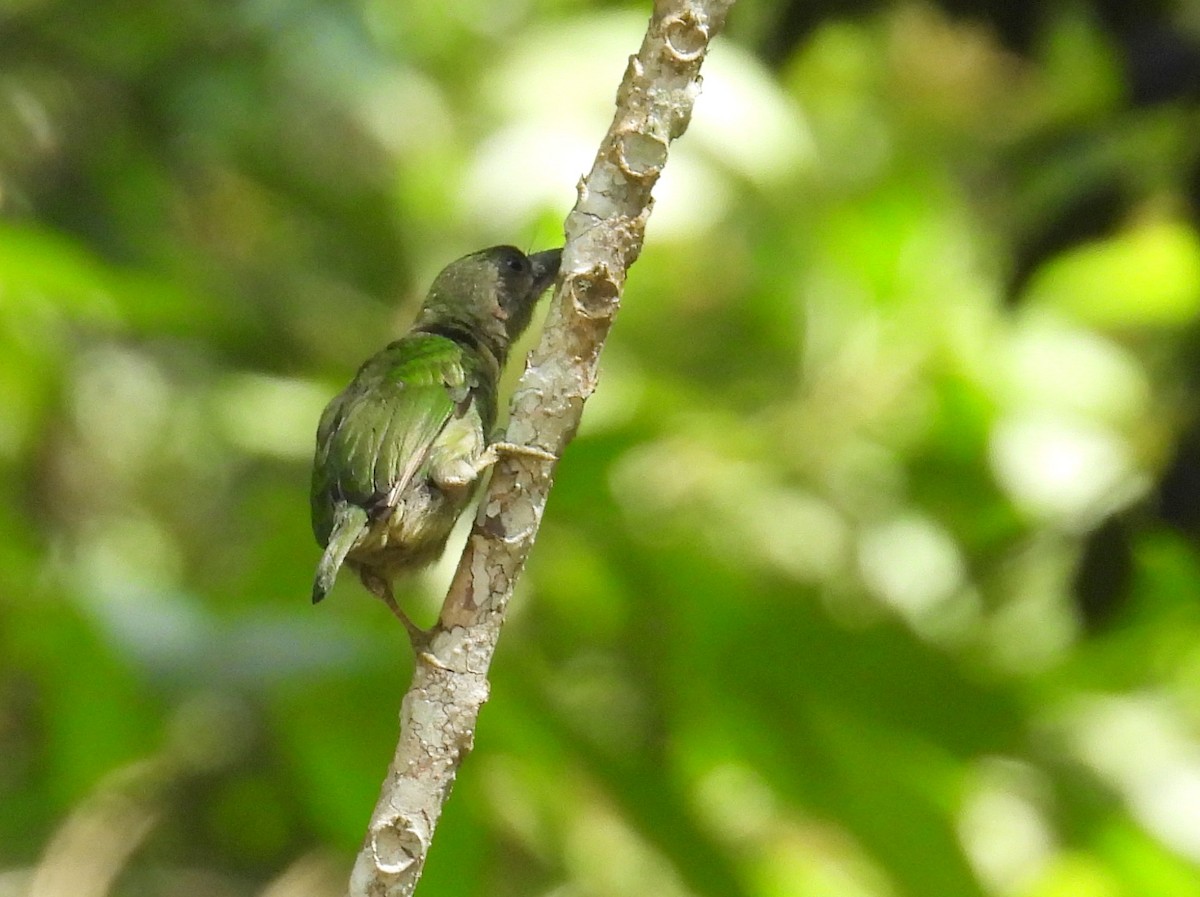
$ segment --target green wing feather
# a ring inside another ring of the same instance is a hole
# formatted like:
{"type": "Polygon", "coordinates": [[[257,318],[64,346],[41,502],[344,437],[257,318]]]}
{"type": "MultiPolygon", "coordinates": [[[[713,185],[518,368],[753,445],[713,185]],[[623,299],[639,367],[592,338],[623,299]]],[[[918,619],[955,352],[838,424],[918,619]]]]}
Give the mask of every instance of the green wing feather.
{"type": "Polygon", "coordinates": [[[430,447],[445,426],[469,398],[477,377],[470,353],[452,339],[430,334],[413,334],[390,345],[365,363],[351,384],[327,407],[319,425],[311,496],[314,532],[321,545],[327,545],[334,527],[337,504],[346,502],[369,511],[386,503],[388,496],[398,494],[426,464],[430,447]]]}

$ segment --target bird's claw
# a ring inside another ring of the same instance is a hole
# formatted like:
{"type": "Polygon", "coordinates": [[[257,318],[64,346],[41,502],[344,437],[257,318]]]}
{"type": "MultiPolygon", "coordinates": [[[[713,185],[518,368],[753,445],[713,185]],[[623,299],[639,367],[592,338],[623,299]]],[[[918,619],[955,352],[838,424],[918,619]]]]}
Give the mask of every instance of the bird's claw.
{"type": "Polygon", "coordinates": [[[433,653],[427,650],[421,650],[416,653],[417,659],[434,668],[446,671],[450,671],[453,669],[444,663],[433,653]]]}
{"type": "Polygon", "coordinates": [[[550,462],[559,461],[558,456],[535,446],[521,445],[503,441],[490,444],[489,449],[495,454],[530,458],[550,462]]]}

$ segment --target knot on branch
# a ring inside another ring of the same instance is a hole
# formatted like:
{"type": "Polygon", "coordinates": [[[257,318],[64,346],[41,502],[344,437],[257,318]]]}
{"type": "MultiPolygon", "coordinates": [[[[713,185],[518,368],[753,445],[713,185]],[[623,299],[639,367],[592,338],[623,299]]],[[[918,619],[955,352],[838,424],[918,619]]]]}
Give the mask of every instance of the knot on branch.
{"type": "Polygon", "coordinates": [[[377,821],[371,828],[370,843],[375,866],[379,871],[398,876],[413,867],[425,854],[429,832],[426,826],[422,833],[409,817],[397,815],[377,821]]]}
{"type": "Polygon", "coordinates": [[[700,59],[704,54],[710,38],[708,26],[689,8],[681,14],[667,18],[663,25],[664,42],[669,53],[677,62],[690,62],[700,59]]]}
{"type": "Polygon", "coordinates": [[[668,154],[668,143],[654,136],[637,130],[625,129],[617,132],[615,142],[617,164],[623,174],[635,181],[644,181],[654,179],[660,174],[668,154]]]}
{"type": "Polygon", "coordinates": [[[601,262],[589,271],[569,274],[564,286],[570,297],[572,306],[580,316],[589,320],[606,320],[614,315],[619,302],[620,290],[617,278],[605,263],[601,262]]]}

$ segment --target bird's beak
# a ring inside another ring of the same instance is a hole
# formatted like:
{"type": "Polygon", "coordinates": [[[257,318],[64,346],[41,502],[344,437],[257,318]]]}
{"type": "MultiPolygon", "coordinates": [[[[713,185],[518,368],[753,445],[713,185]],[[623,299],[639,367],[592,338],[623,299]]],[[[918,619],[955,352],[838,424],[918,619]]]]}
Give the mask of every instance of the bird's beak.
{"type": "Polygon", "coordinates": [[[561,247],[533,254],[528,256],[533,272],[533,282],[531,291],[534,296],[538,296],[552,284],[556,277],[560,267],[562,252],[561,247]]]}

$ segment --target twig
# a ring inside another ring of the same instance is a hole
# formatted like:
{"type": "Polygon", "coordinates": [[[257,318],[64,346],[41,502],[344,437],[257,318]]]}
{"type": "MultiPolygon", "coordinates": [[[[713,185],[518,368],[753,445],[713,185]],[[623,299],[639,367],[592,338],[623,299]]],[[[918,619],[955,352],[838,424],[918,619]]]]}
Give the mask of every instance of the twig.
{"type": "MultiPolygon", "coordinates": [[[[599,354],[618,307],[627,269],[638,257],[652,204],[651,191],[666,161],[669,143],[686,130],[700,86],[699,72],[710,40],[720,31],[733,0],[659,0],[638,55],[631,57],[617,97],[615,117],[588,176],[579,183],[577,204],[566,220],[562,270],[544,331],[513,397],[507,442],[539,447],[559,457],[578,426],[585,400],[595,388],[599,354]]],[[[529,458],[507,456],[496,466],[428,648],[419,658],[400,712],[400,739],[349,883],[351,897],[397,897],[411,895],[420,876],[440,813],[463,757],[471,750],[478,713],[488,694],[487,673],[513,587],[532,546],[552,482],[553,464],[529,458]]]]}

